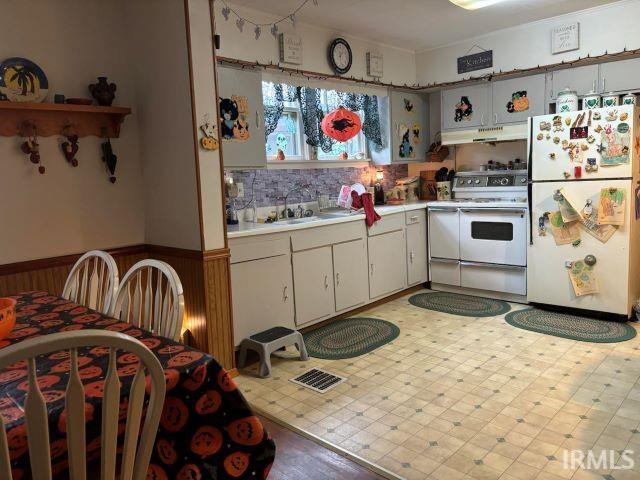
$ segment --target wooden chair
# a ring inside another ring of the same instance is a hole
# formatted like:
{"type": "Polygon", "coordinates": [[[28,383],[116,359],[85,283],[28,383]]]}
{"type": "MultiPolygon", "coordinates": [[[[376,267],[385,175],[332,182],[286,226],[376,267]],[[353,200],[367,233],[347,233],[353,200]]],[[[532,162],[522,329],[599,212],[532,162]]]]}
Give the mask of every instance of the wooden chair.
{"type": "MultiPolygon", "coordinates": [[[[140,341],[121,333],[99,330],[83,330],[56,333],[31,339],[0,349],[0,371],[21,360],[28,360],[28,388],[24,406],[32,479],[50,480],[52,476],[49,437],[49,422],[46,404],[37,382],[36,357],[63,350],[69,350],[71,362],[69,380],[66,389],[65,407],[67,416],[67,439],[69,472],[71,480],[84,480],[87,476],[85,422],[85,399],[83,385],[79,375],[77,361],[79,348],[97,346],[110,347],[109,366],[104,382],[104,394],[102,401],[101,460],[101,480],[114,479],[116,472],[116,459],[120,398],[120,384],[117,371],[116,356],[117,349],[135,354],[139,358],[141,366],[133,379],[129,395],[128,410],[119,479],[143,480],[146,476],[166,393],[166,386],[162,367],[156,356],[140,341]],[[145,395],[145,372],[150,375],[151,388],[141,435],[140,425],[145,395]]],[[[12,479],[10,458],[5,426],[0,416],[0,479],[12,479]]]]}
{"type": "Polygon", "coordinates": [[[158,260],[147,259],[137,262],[125,275],[121,283],[110,315],[121,320],[173,340],[179,340],[184,316],[184,298],[182,285],[178,276],[174,269],[166,263],[158,260]]]}
{"type": "Polygon", "coordinates": [[[64,286],[62,296],[79,304],[93,309],[105,314],[109,312],[114,301],[119,281],[118,269],[115,261],[109,253],[97,250],[93,250],[86,253],[76,262],[68,276],[64,286]]]}

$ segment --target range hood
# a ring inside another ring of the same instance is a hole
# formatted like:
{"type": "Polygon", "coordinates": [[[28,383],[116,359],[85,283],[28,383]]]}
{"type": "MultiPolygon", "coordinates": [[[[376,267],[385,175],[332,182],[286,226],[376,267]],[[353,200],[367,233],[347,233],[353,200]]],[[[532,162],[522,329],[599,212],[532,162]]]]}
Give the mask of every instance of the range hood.
{"type": "Polygon", "coordinates": [[[476,143],[484,143],[521,140],[526,140],[528,136],[528,127],[526,122],[522,124],[510,125],[472,129],[470,129],[442,132],[441,137],[443,145],[450,145],[476,143]]]}

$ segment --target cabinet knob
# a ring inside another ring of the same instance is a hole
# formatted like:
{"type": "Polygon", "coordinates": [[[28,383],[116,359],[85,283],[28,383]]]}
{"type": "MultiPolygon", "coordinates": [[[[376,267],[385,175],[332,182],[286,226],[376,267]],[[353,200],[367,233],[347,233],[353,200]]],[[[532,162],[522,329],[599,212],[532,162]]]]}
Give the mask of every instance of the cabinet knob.
{"type": "Polygon", "coordinates": [[[336,284],[339,285],[340,283],[340,277],[339,273],[336,273],[336,284]]]}
{"type": "Polygon", "coordinates": [[[324,278],[324,286],[325,290],[328,289],[328,275],[325,275],[324,278]]]}
{"type": "Polygon", "coordinates": [[[494,124],[497,124],[498,122],[498,114],[496,113],[492,114],[494,115],[494,124]]]}
{"type": "Polygon", "coordinates": [[[374,271],[374,265],[372,262],[370,265],[370,275],[373,275],[374,271]]]}
{"type": "Polygon", "coordinates": [[[286,284],[283,289],[283,302],[286,302],[288,299],[287,291],[288,287],[286,284]]]}
{"type": "Polygon", "coordinates": [[[411,250],[409,257],[410,257],[410,261],[412,264],[415,257],[415,253],[412,251],[411,250]]]}

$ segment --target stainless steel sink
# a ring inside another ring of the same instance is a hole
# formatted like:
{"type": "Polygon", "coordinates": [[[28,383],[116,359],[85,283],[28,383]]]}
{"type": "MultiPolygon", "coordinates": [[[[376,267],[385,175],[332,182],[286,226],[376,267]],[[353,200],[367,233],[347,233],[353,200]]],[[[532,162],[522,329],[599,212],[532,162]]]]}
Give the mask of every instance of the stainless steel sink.
{"type": "Polygon", "coordinates": [[[319,213],[320,218],[342,218],[351,216],[359,214],[361,212],[357,212],[346,210],[340,210],[328,211],[319,213]]]}
{"type": "Polygon", "coordinates": [[[322,220],[322,217],[313,215],[315,216],[296,218],[292,218],[284,220],[279,220],[274,223],[281,224],[295,224],[306,223],[314,221],[322,220]]]}

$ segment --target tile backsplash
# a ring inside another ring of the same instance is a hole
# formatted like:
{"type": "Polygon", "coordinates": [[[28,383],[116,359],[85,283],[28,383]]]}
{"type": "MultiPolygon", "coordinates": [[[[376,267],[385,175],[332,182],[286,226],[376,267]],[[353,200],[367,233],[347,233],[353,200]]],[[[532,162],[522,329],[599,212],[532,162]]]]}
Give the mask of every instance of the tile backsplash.
{"type": "MultiPolygon", "coordinates": [[[[276,204],[276,198],[283,195],[293,187],[308,184],[312,193],[317,192],[337,196],[340,186],[345,184],[349,185],[359,182],[368,187],[375,176],[375,172],[379,169],[384,172],[383,186],[385,190],[394,186],[396,179],[408,177],[408,165],[398,165],[333,168],[294,169],[285,169],[229,170],[235,183],[244,183],[244,198],[239,200],[248,201],[251,197],[252,183],[257,207],[266,207],[276,204]]],[[[299,198],[295,200],[303,200],[299,198]]]]}

